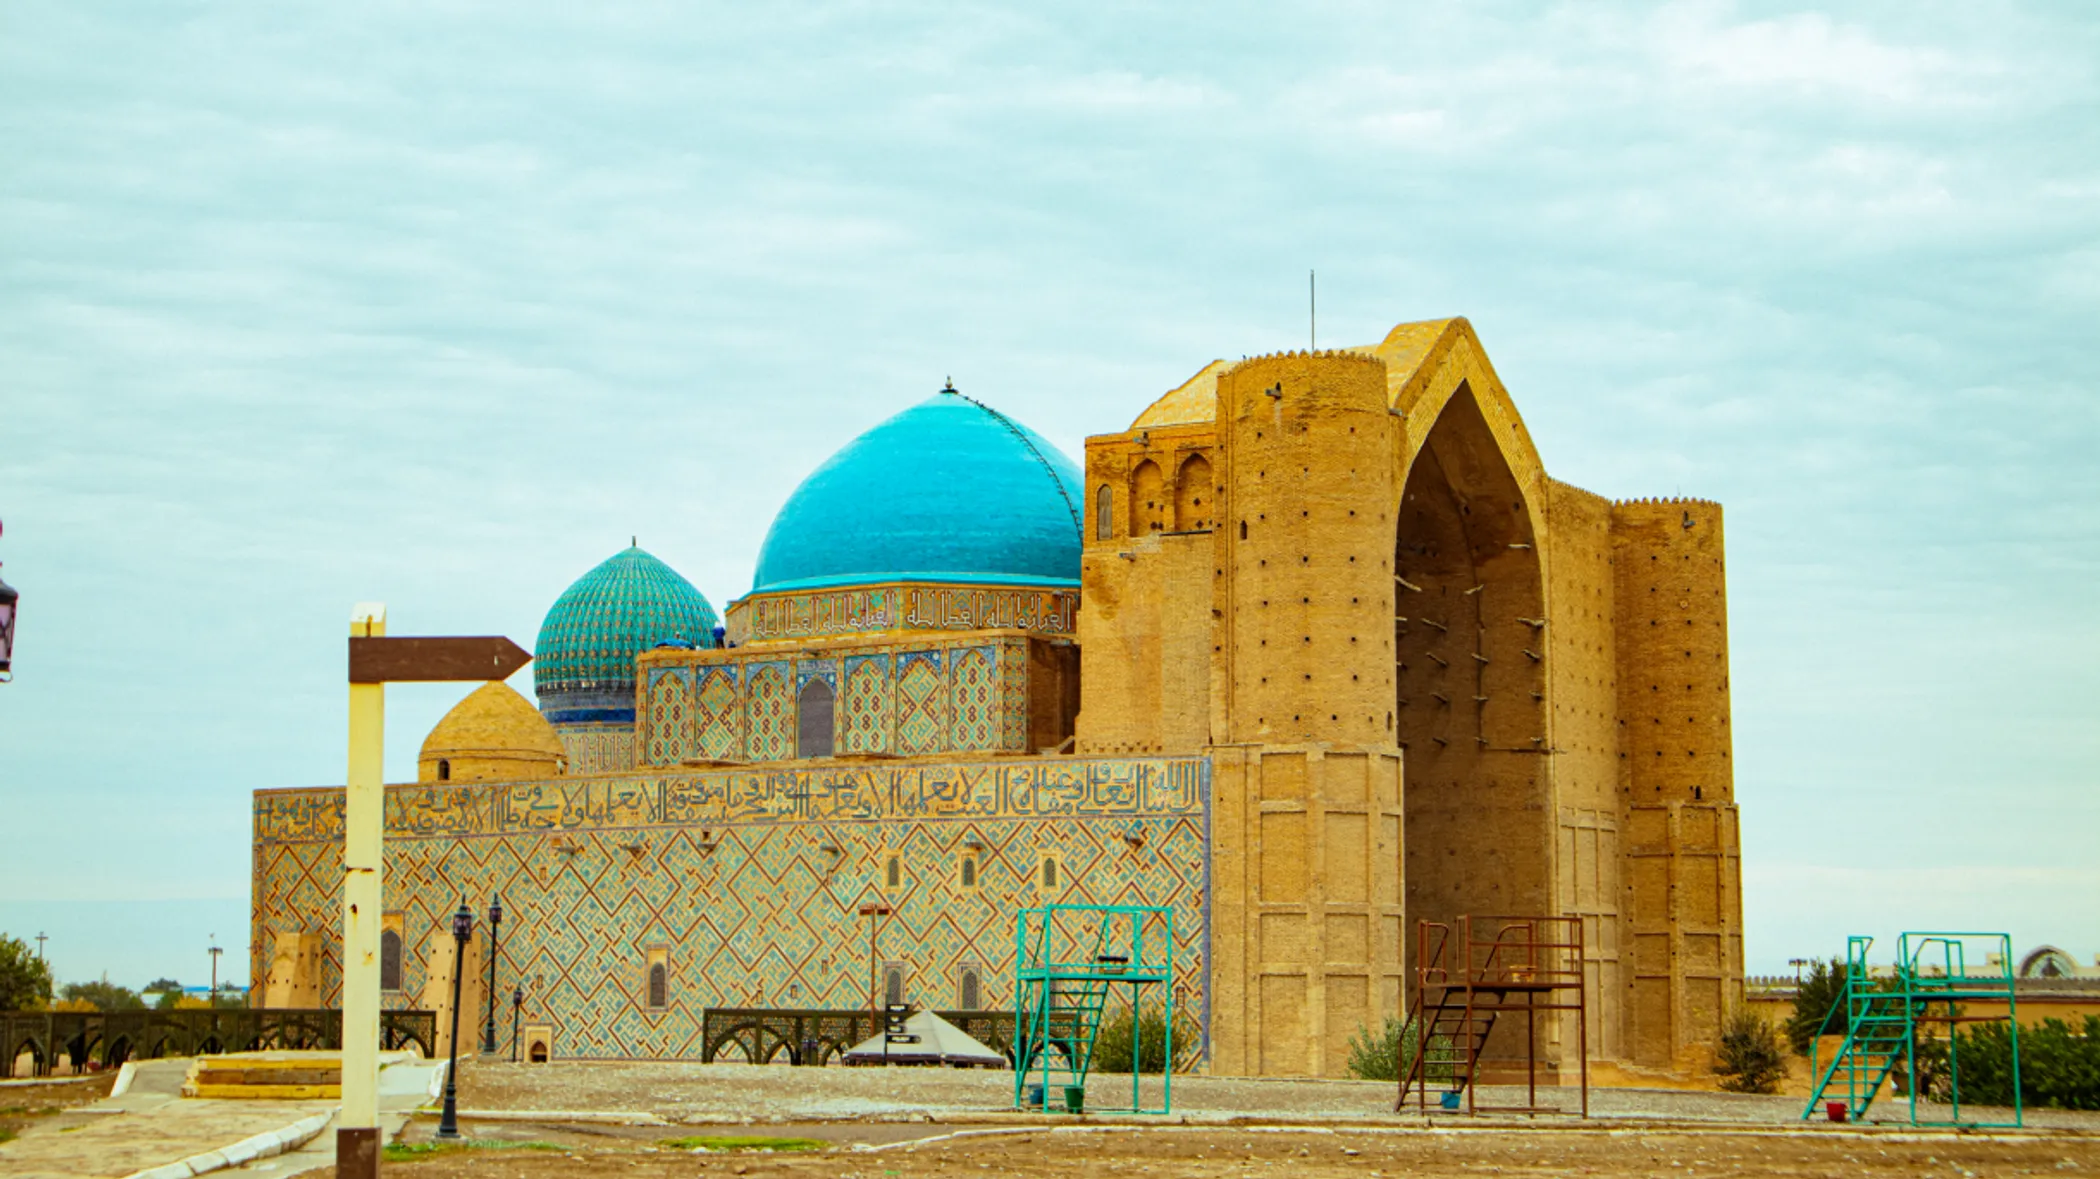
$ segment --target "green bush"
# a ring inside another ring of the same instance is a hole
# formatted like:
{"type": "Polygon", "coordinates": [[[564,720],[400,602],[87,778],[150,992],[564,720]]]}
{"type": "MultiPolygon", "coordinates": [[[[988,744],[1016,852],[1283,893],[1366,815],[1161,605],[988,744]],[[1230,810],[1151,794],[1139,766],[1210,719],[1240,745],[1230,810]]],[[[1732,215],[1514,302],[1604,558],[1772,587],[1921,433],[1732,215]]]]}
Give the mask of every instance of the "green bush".
{"type": "MultiPolygon", "coordinates": [[[[1126,1074],[1130,1071],[1133,1054],[1133,1017],[1128,1007],[1112,1014],[1105,1012],[1094,1042],[1091,1067],[1094,1072],[1126,1074]]],[[[1147,1005],[1137,1014],[1137,1033],[1142,1039],[1141,1071],[1148,1074],[1160,1071],[1166,1048],[1167,1023],[1164,1013],[1158,1006],[1147,1005]]],[[[1177,1013],[1173,1031],[1173,1045],[1177,1072],[1188,1072],[1201,1053],[1200,1027],[1184,1013],[1177,1013]]]]}
{"type": "MultiPolygon", "coordinates": [[[[1418,1048],[1418,1030],[1398,1018],[1389,1017],[1375,1034],[1368,1026],[1360,1026],[1351,1038],[1348,1066],[1351,1075],[1368,1080],[1397,1081],[1405,1070],[1411,1066],[1418,1048]]],[[[1455,1069],[1451,1065],[1432,1060],[1429,1066],[1429,1085],[1446,1087],[1455,1080],[1455,1069]]],[[[1440,1048],[1448,1048],[1449,1042],[1445,1037],[1437,1037],[1433,1044],[1440,1048]]]]}
{"type": "Polygon", "coordinates": [[[1714,1068],[1722,1089],[1734,1092],[1768,1094],[1777,1092],[1786,1071],[1786,1047],[1776,1029],[1760,1016],[1744,1009],[1733,1015],[1724,1026],[1718,1043],[1714,1068]]]}
{"type": "Polygon", "coordinates": [[[1806,1056],[1819,1032],[1842,1035],[1846,1030],[1842,1013],[1825,1029],[1825,1019],[1843,996],[1846,983],[1846,967],[1843,960],[1834,958],[1827,962],[1819,960],[1813,962],[1809,973],[1797,988],[1792,1013],[1785,1025],[1786,1038],[1795,1052],[1806,1056]]]}
{"type": "MultiPolygon", "coordinates": [[[[2019,1086],[2023,1105],[2100,1111],[2100,1016],[2088,1016],[2077,1027],[2054,1017],[2021,1029],[2019,1039],[2019,1086]]],[[[1961,1103],[2010,1107],[2013,1096],[2012,1045],[2007,1023],[1986,1023],[1959,1031],[1951,1059],[1947,1041],[1922,1041],[1917,1048],[1920,1094],[1942,1103],[1952,1099],[1954,1071],[1958,1066],[1961,1103]]]]}
{"type": "Polygon", "coordinates": [[[60,995],[65,1000],[90,1004],[93,1011],[110,1012],[143,1009],[144,1003],[140,996],[130,989],[110,982],[106,974],[100,980],[64,984],[60,995]]]}

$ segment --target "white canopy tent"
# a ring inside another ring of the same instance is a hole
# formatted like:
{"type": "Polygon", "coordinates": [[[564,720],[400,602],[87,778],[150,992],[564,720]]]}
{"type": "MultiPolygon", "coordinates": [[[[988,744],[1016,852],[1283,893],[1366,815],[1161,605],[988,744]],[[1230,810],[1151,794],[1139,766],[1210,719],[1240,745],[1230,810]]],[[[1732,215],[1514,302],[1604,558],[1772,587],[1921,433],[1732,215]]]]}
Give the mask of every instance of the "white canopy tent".
{"type": "Polygon", "coordinates": [[[916,1043],[887,1044],[883,1033],[870,1037],[845,1053],[842,1059],[848,1065],[888,1064],[903,1065],[944,1065],[956,1067],[1010,1067],[1007,1059],[930,1011],[920,1011],[908,1017],[904,1024],[905,1034],[918,1037],[916,1043]]]}

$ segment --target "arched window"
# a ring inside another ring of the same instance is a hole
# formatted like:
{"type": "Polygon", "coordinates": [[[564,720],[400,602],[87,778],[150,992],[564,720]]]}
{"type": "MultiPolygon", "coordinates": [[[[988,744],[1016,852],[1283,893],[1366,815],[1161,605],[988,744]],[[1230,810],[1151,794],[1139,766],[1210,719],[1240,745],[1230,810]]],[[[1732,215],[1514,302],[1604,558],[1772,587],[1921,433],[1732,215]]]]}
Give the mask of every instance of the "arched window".
{"type": "Polygon", "coordinates": [[[667,967],[661,962],[649,966],[647,1003],[651,1009],[661,1009],[667,1006],[667,967]]]}
{"type": "Polygon", "coordinates": [[[819,676],[812,676],[802,688],[798,702],[797,758],[823,758],[833,756],[835,718],[834,693],[829,684],[819,676]]]}
{"type": "Polygon", "coordinates": [[[380,986],[382,991],[396,992],[402,989],[402,945],[400,935],[395,929],[383,929],[380,941],[380,986]]]}
{"type": "Polygon", "coordinates": [[[1181,468],[1176,480],[1176,506],[1174,527],[1182,532],[1210,529],[1214,476],[1210,463],[1202,454],[1196,454],[1188,458],[1181,468]]]}
{"type": "Polygon", "coordinates": [[[974,856],[966,856],[961,860],[960,873],[960,886],[965,889],[974,889],[977,885],[977,864],[974,856]]]}
{"type": "Polygon", "coordinates": [[[978,1010],[981,1004],[981,987],[979,973],[973,968],[966,968],[962,971],[959,1004],[959,1009],[967,1011],[978,1010]]]}
{"type": "Polygon", "coordinates": [[[893,967],[885,970],[885,984],[884,989],[885,1003],[889,1005],[903,1004],[903,982],[901,970],[893,967]]]}
{"type": "Polygon", "coordinates": [[[1163,521],[1166,515],[1164,480],[1160,467],[1151,460],[1144,460],[1134,470],[1131,477],[1130,532],[1132,536],[1140,536],[1163,530],[1163,521]]]}
{"type": "Polygon", "coordinates": [[[1046,890],[1053,890],[1059,887],[1060,875],[1059,871],[1060,865],[1057,856],[1052,853],[1045,853],[1040,862],[1040,887],[1046,890]]]}
{"type": "Polygon", "coordinates": [[[1097,491],[1096,513],[1097,521],[1097,539],[1104,540],[1109,539],[1113,533],[1113,499],[1111,487],[1103,484],[1097,491]]]}
{"type": "Polygon", "coordinates": [[[436,769],[437,775],[437,780],[446,781],[450,779],[450,770],[449,759],[442,758],[438,760],[436,769]]]}
{"type": "Polygon", "coordinates": [[[901,886],[901,858],[896,855],[891,855],[886,858],[885,871],[885,888],[895,889],[901,886]]]}

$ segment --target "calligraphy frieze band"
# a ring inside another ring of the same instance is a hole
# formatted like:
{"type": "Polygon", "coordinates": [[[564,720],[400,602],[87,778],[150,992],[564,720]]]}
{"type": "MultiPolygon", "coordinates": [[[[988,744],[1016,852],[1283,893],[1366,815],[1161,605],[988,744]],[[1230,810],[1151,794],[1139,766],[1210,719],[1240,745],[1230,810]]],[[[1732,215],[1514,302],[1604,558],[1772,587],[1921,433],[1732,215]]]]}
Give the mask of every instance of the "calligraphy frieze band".
{"type": "MultiPolygon", "coordinates": [[[[386,832],[393,837],[472,836],[542,831],[689,825],[1047,818],[1105,818],[1194,813],[1203,810],[1207,760],[1203,756],[1002,761],[709,771],[502,783],[390,785],[386,793],[386,832]]],[[[255,802],[255,836],[258,842],[336,841],[342,837],[343,794],[340,789],[258,791],[255,802]]]]}

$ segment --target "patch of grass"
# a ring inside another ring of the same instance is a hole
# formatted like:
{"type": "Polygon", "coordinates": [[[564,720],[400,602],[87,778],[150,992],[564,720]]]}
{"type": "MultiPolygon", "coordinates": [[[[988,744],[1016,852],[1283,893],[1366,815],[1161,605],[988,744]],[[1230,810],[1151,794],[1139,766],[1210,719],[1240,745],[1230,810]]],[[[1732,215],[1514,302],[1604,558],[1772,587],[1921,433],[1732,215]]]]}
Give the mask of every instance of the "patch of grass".
{"type": "Polygon", "coordinates": [[[688,1136],[658,1140],[659,1147],[684,1150],[801,1152],[823,1150],[828,1145],[823,1141],[805,1138],[780,1137],[688,1136]]]}
{"type": "Polygon", "coordinates": [[[14,1139],[17,1135],[15,1130],[3,1127],[0,1127],[0,1144],[4,1144],[14,1139]]]}
{"type": "Polygon", "coordinates": [[[382,1150],[382,1160],[389,1162],[414,1162],[441,1155],[476,1150],[515,1150],[560,1152],[568,1149],[557,1144],[535,1141],[463,1140],[456,1142],[389,1143],[382,1150]]]}

